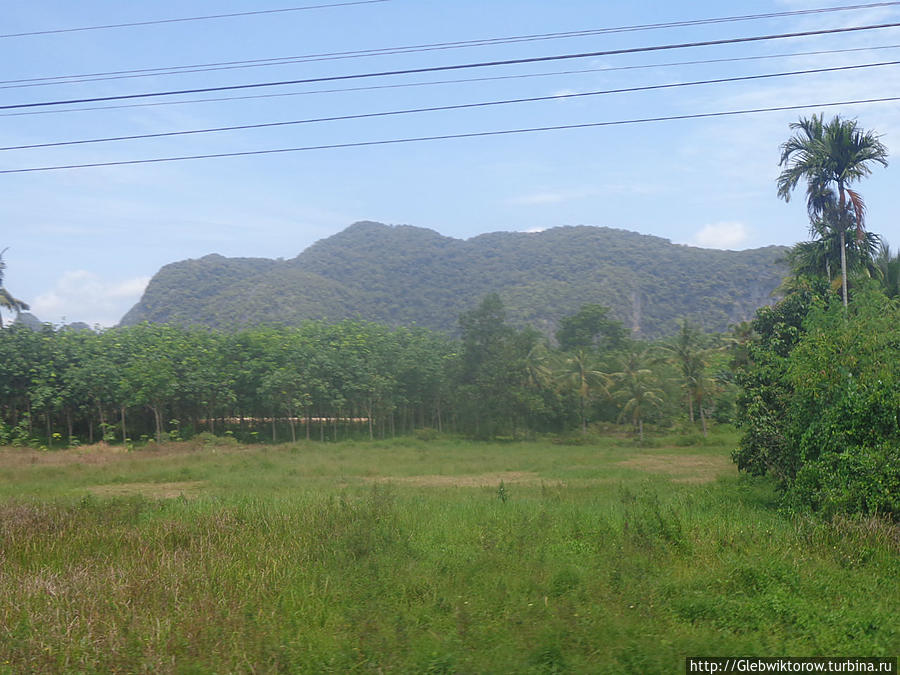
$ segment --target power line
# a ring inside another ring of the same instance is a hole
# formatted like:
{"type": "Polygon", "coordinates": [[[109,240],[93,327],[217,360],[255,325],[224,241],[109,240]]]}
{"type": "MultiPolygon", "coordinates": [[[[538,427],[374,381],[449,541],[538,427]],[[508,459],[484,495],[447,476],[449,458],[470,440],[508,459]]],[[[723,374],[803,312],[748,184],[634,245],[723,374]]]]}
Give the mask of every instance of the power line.
{"type": "Polygon", "coordinates": [[[885,23],[871,25],[725,39],[587,52],[549,56],[491,61],[421,68],[396,70],[280,81],[211,87],[111,96],[38,102],[0,106],[2,110],[132,99],[222,91],[335,81],[457,70],[585,58],[718,45],[743,43],[831,34],[836,34],[899,27],[900,23],[885,23]]]}
{"type": "Polygon", "coordinates": [[[389,2],[391,0],[353,0],[351,1],[265,10],[260,10],[234,13],[164,19],[114,24],[35,31],[5,34],[0,34],[0,39],[89,31],[175,23],[239,17],[255,15],[261,15],[301,11],[328,8],[389,2]]]}
{"type": "Polygon", "coordinates": [[[14,113],[0,113],[1,117],[54,114],[103,110],[113,110],[129,108],[177,105],[208,102],[216,102],[311,95],[329,93],[337,93],[430,86],[437,85],[509,80],[556,76],[563,75],[634,70],[691,65],[697,65],[777,59],[801,56],[837,54],[900,48],[900,44],[865,47],[797,52],[777,54],[709,59],[605,67],[483,77],[363,86],[357,87],[307,90],[308,91],[221,97],[103,106],[18,112],[14,113]]]}
{"type": "Polygon", "coordinates": [[[671,83],[565,94],[428,107],[295,120],[219,127],[89,139],[0,147],[0,151],[33,149],[179,136],[288,126],[315,123],[350,120],[433,112],[490,107],[504,105],[581,98],[592,96],[666,89],[682,87],[776,78],[781,77],[863,69],[864,68],[898,65],[900,61],[883,62],[774,73],[711,79],[698,81],[671,83]]]}
{"type": "Polygon", "coordinates": [[[77,164],[36,167],[0,170],[0,174],[12,174],[74,169],[120,166],[259,155],[377,146],[458,139],[486,137],[565,130],[581,129],[669,121],[720,117],[851,105],[900,101],[899,97],[891,97],[796,105],[701,113],[576,124],[439,135],[322,145],[209,154],[77,164]]]}
{"type": "Polygon", "coordinates": [[[883,2],[871,4],[843,6],[827,8],[713,18],[575,31],[523,35],[449,42],[432,43],[363,50],[319,53],[295,56],[221,62],[91,73],[0,81],[0,89],[19,88],[169,75],[294,64],[299,63],[400,54],[525,42],[583,37],[624,32],[701,25],[853,10],[896,5],[900,2],[883,2]]]}

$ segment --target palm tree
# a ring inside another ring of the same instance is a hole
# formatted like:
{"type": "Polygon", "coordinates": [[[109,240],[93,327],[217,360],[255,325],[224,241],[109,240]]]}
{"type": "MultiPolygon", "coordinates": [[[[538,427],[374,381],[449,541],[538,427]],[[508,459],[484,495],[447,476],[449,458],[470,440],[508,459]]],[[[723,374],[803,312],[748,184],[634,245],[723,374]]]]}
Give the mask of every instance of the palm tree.
{"type": "MultiPolygon", "coordinates": [[[[4,248],[0,253],[0,308],[5,308],[14,312],[18,315],[22,311],[27,311],[30,306],[23,301],[13,297],[3,285],[3,279],[6,266],[3,260],[3,256],[8,248],[4,248]]],[[[2,314],[0,314],[0,329],[3,328],[2,314]]]]}
{"type": "MultiPolygon", "coordinates": [[[[841,285],[842,278],[835,279],[835,275],[841,264],[841,241],[840,232],[831,226],[829,218],[814,218],[810,225],[810,233],[812,240],[797,243],[787,254],[787,260],[795,274],[826,279],[830,283],[837,281],[835,288],[841,285]]],[[[876,233],[864,231],[861,238],[850,236],[856,228],[856,216],[851,212],[844,228],[845,255],[848,272],[873,277],[881,277],[882,272],[876,259],[881,246],[881,239],[876,233]]]]}
{"type": "Polygon", "coordinates": [[[663,391],[656,386],[655,376],[649,368],[645,367],[649,360],[647,350],[639,350],[633,347],[625,353],[619,365],[621,370],[610,375],[611,380],[617,385],[612,397],[623,405],[619,420],[629,417],[634,428],[638,431],[640,440],[644,441],[643,426],[644,416],[649,408],[659,408],[663,402],[663,391]]]}
{"type": "Polygon", "coordinates": [[[584,349],[577,349],[563,361],[562,369],[559,375],[559,379],[577,393],[580,401],[580,412],[583,434],[587,434],[587,404],[598,390],[604,394],[608,391],[606,387],[608,380],[607,375],[596,368],[593,362],[592,355],[584,349]]]}
{"type": "Polygon", "coordinates": [[[893,254],[888,244],[882,241],[880,247],[878,254],[875,259],[875,263],[879,269],[879,279],[886,295],[891,298],[897,297],[900,293],[900,253],[893,254]]]}
{"type": "Polygon", "coordinates": [[[552,369],[550,363],[550,353],[545,342],[539,341],[530,349],[524,360],[524,369],[525,383],[528,388],[535,390],[540,390],[550,386],[552,379],[552,369]]]}
{"type": "Polygon", "coordinates": [[[702,398],[703,391],[702,382],[706,365],[706,351],[703,347],[703,337],[698,329],[687,320],[679,320],[679,332],[676,336],[660,345],[667,359],[681,371],[681,385],[685,392],[688,405],[689,417],[691,424],[695,422],[694,404],[698,403],[700,407],[701,421],[703,421],[702,398]]]}
{"type": "Polygon", "coordinates": [[[786,166],[777,179],[778,195],[787,202],[801,178],[807,182],[807,206],[811,219],[823,218],[831,229],[838,232],[840,250],[843,303],[847,305],[846,231],[853,215],[858,242],[862,242],[864,237],[865,204],[858,192],[850,189],[849,185],[871,173],[871,165],[876,162],[887,167],[887,149],[873,132],[861,130],[855,120],[845,120],[837,115],[826,125],[823,115],[814,115],[789,125],[796,132],[781,147],[782,151],[779,166],[786,166]]]}

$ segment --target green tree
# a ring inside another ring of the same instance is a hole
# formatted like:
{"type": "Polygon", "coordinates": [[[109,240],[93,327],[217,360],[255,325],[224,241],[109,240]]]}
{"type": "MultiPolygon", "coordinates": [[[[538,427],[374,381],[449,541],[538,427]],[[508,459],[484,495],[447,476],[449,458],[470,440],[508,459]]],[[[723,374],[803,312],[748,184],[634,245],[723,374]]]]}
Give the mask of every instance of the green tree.
{"type": "Polygon", "coordinates": [[[607,375],[598,369],[594,356],[585,349],[579,348],[563,359],[559,377],[561,383],[577,395],[579,403],[579,413],[583,435],[587,433],[588,415],[588,405],[598,392],[608,396],[607,386],[609,379],[607,375]]]}
{"type": "Polygon", "coordinates": [[[620,348],[626,334],[621,322],[608,317],[609,308],[596,304],[585,304],[576,314],[561,319],[556,335],[561,350],[566,351],[599,348],[603,350],[610,350],[620,348]]]}
{"type": "Polygon", "coordinates": [[[652,409],[659,409],[664,402],[664,395],[650,366],[653,360],[648,349],[632,346],[620,357],[618,365],[619,370],[609,375],[610,379],[614,383],[612,396],[621,406],[620,420],[628,418],[639,435],[640,441],[644,440],[643,424],[646,414],[652,409]]]}
{"type": "Polygon", "coordinates": [[[772,474],[783,484],[793,478],[800,465],[799,450],[789,442],[786,432],[794,390],[794,386],[788,375],[789,358],[805,333],[804,321],[814,306],[827,306],[830,300],[837,300],[822,278],[800,279],[791,292],[775,305],[761,308],[751,323],[752,334],[747,346],[747,356],[736,373],[736,379],[741,388],[737,403],[736,425],[744,432],[737,450],[731,455],[740,470],[755,475],[772,474]]]}
{"type": "MultiPolygon", "coordinates": [[[[811,240],[797,243],[787,254],[787,259],[795,276],[823,277],[836,288],[842,286],[842,279],[838,272],[841,268],[841,240],[840,233],[830,226],[828,218],[815,218],[811,221],[810,230],[811,240]]],[[[844,230],[845,256],[849,275],[882,278],[883,272],[878,262],[881,243],[879,236],[871,232],[863,232],[861,238],[855,237],[856,223],[855,215],[851,212],[844,230]]]]}
{"type": "Polygon", "coordinates": [[[709,385],[706,374],[708,352],[704,344],[704,338],[697,327],[687,320],[680,320],[679,331],[676,336],[662,343],[660,347],[670,362],[680,370],[680,382],[687,402],[690,422],[695,423],[695,406],[699,413],[704,433],[706,433],[706,419],[703,404],[709,385]]]}
{"type": "Polygon", "coordinates": [[[506,323],[506,315],[502,302],[495,292],[485,297],[475,309],[460,315],[460,325],[462,333],[462,353],[459,366],[458,383],[459,408],[467,421],[467,425],[477,436],[490,437],[506,432],[516,433],[517,420],[528,416],[528,406],[532,398],[528,395],[526,385],[528,369],[526,365],[527,356],[538,341],[538,335],[532,331],[517,331],[506,323]]]}
{"type": "Polygon", "coordinates": [[[782,145],[779,165],[785,167],[777,179],[778,196],[787,201],[801,179],[807,182],[807,207],[811,220],[823,219],[830,230],[838,233],[840,253],[843,304],[847,307],[847,284],[846,231],[854,217],[858,243],[862,241],[865,227],[865,204],[860,194],[849,187],[853,183],[870,174],[873,162],[887,166],[887,150],[874,132],[861,130],[855,120],[845,120],[836,115],[827,125],[822,114],[790,124],[795,133],[782,145]]]}
{"type": "Polygon", "coordinates": [[[881,242],[875,260],[875,264],[879,270],[878,279],[885,294],[890,298],[896,298],[900,293],[900,253],[896,254],[892,253],[889,245],[885,242],[881,242]]]}

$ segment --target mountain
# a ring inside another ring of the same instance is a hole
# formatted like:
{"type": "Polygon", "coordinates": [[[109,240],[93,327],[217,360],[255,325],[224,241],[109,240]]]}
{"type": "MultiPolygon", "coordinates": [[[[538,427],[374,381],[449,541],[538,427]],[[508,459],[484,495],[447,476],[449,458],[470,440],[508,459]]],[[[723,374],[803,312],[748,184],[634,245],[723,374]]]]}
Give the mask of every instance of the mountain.
{"type": "Polygon", "coordinates": [[[17,314],[14,322],[30,328],[34,331],[39,331],[43,329],[44,324],[33,314],[29,312],[21,312],[17,314]]]}
{"type": "Polygon", "coordinates": [[[166,265],[153,277],[140,301],[122,319],[123,326],[145,321],[229,327],[262,322],[293,324],[309,318],[341,319],[355,317],[397,325],[419,325],[454,334],[459,314],[474,307],[488,292],[499,292],[512,323],[530,324],[550,335],[559,319],[577,311],[584,303],[603,303],[638,336],[653,337],[674,332],[677,318],[688,317],[700,322],[707,330],[725,330],[729,325],[752,317],[757,307],[773,301],[771,294],[788,270],[779,261],[788,249],[774,246],[744,251],[713,250],[673,244],[667,239],[603,227],[559,227],[536,233],[496,232],[460,241],[423,228],[361,222],[314,244],[291,260],[226,258],[216,254],[166,265]]]}
{"type": "MultiPolygon", "coordinates": [[[[43,322],[36,316],[29,312],[19,312],[14,320],[14,324],[25,326],[36,332],[42,331],[47,326],[52,326],[52,324],[43,322]]],[[[72,323],[57,326],[58,330],[71,331],[92,331],[91,326],[84,322],[74,322],[72,323]]]]}

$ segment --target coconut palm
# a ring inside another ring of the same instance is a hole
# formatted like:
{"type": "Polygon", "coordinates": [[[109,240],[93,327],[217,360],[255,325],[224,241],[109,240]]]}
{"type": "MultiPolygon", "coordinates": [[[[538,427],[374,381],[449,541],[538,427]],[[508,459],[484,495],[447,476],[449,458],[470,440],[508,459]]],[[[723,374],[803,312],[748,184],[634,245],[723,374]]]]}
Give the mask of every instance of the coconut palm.
{"type": "Polygon", "coordinates": [[[647,350],[642,350],[632,347],[623,356],[619,364],[620,370],[609,375],[615,386],[612,398],[622,405],[619,421],[629,417],[642,442],[644,438],[643,429],[643,420],[650,408],[659,408],[663,403],[663,392],[658,386],[654,373],[646,366],[652,361],[647,350]]]}
{"type": "Polygon", "coordinates": [[[580,405],[580,412],[583,434],[587,434],[587,405],[598,391],[606,395],[608,378],[606,374],[597,369],[593,361],[592,354],[584,349],[577,349],[565,358],[558,376],[562,384],[569,387],[578,394],[580,405]]]}
{"type": "MultiPolygon", "coordinates": [[[[23,301],[13,297],[3,285],[4,272],[6,267],[3,256],[8,249],[6,248],[0,251],[0,308],[5,308],[14,312],[18,315],[22,311],[27,311],[30,306],[23,301]]],[[[0,314],[0,329],[3,328],[2,314],[0,314]]]]}
{"type": "Polygon", "coordinates": [[[700,406],[701,418],[702,422],[703,388],[702,384],[707,363],[707,351],[704,347],[704,339],[698,328],[687,320],[679,320],[679,333],[672,338],[661,343],[659,347],[665,358],[678,368],[681,374],[681,385],[685,392],[690,421],[693,425],[695,420],[694,407],[695,403],[700,406]]]}
{"type": "Polygon", "coordinates": [[[535,390],[540,390],[549,387],[552,381],[553,374],[550,359],[551,355],[545,342],[539,341],[530,349],[524,360],[524,369],[525,383],[528,388],[535,390]]]}
{"type": "Polygon", "coordinates": [[[887,167],[887,150],[874,132],[861,130],[855,120],[846,120],[837,115],[826,125],[823,115],[813,115],[790,125],[795,132],[781,147],[780,165],[785,167],[777,179],[778,196],[787,201],[801,179],[807,182],[807,206],[811,219],[821,218],[827,222],[830,229],[838,233],[840,252],[843,303],[847,306],[847,286],[846,231],[853,216],[858,244],[863,241],[865,228],[865,204],[859,193],[850,189],[849,185],[870,174],[873,162],[887,167]]]}

